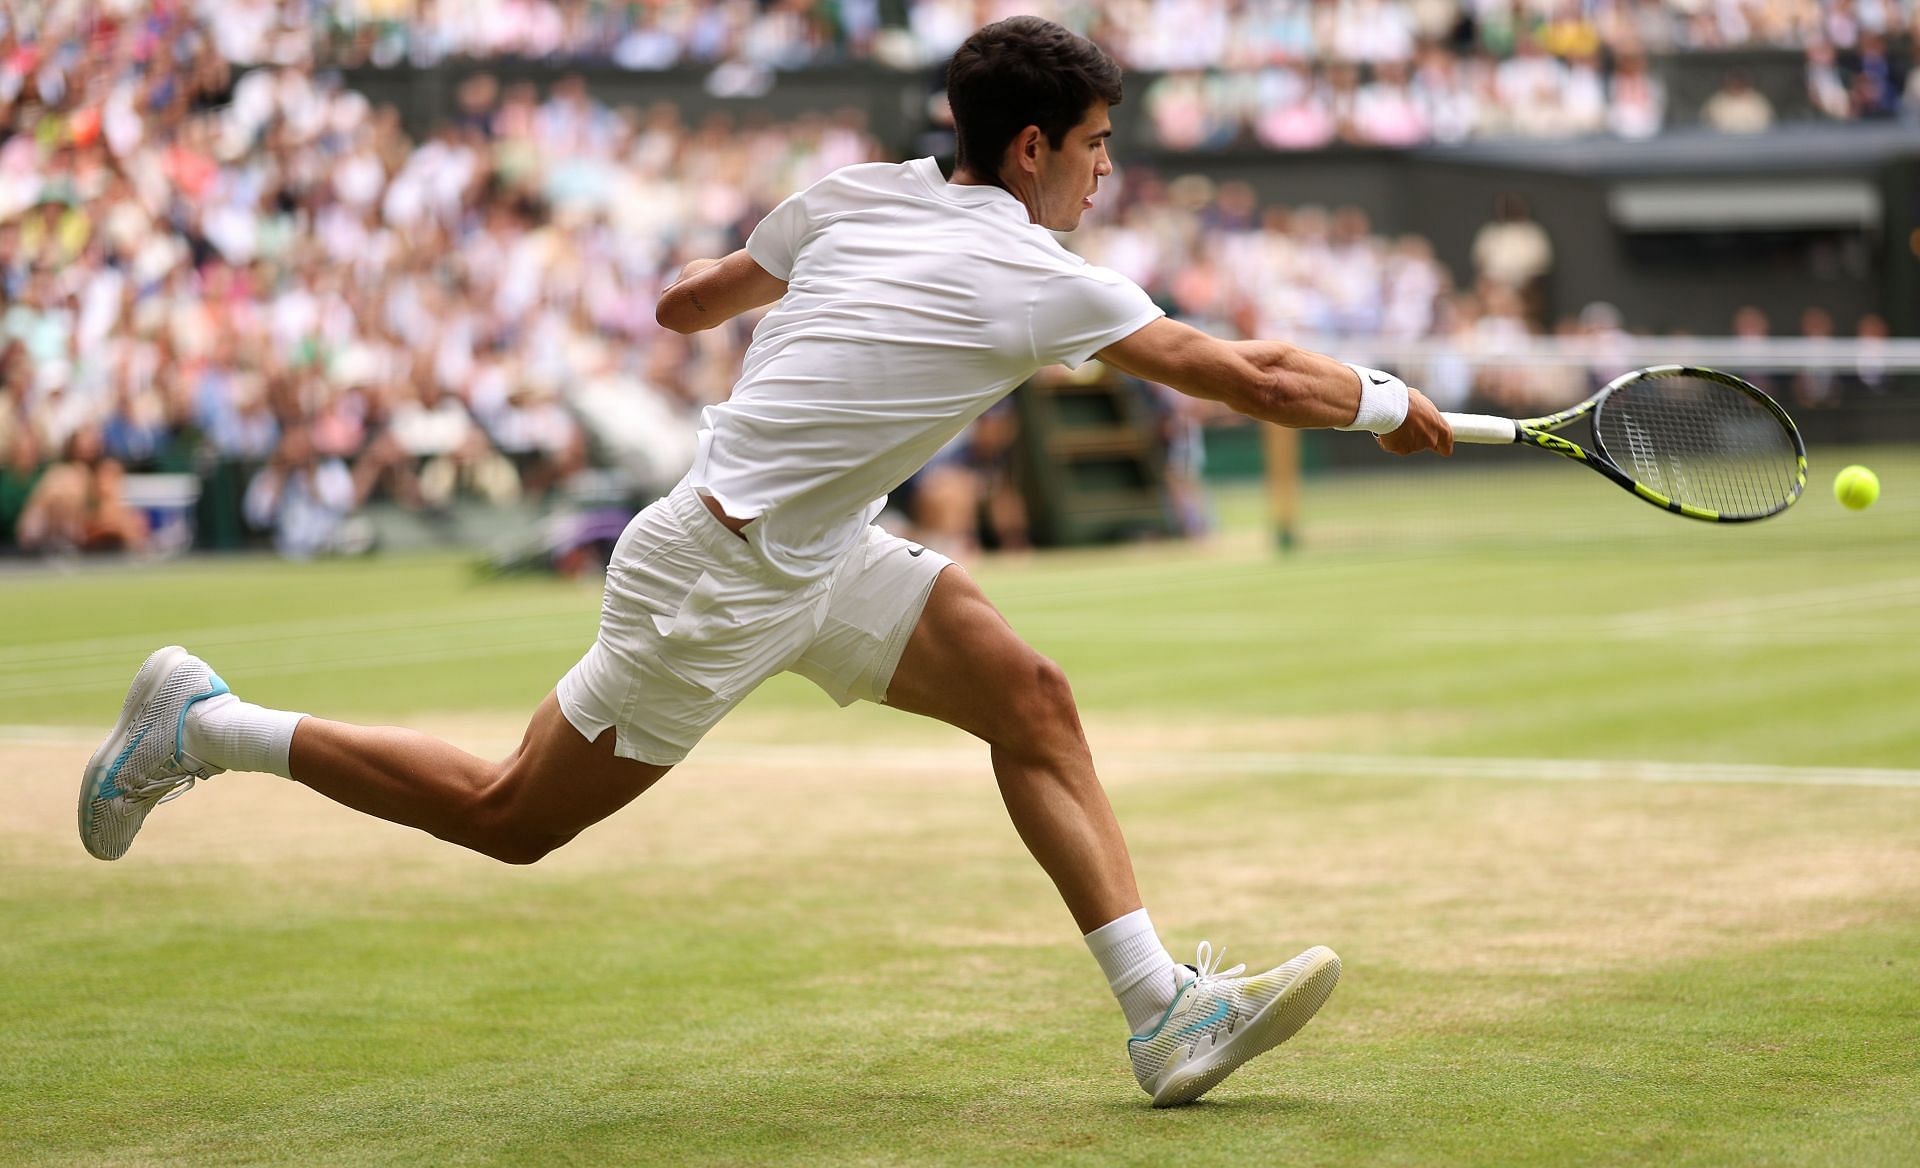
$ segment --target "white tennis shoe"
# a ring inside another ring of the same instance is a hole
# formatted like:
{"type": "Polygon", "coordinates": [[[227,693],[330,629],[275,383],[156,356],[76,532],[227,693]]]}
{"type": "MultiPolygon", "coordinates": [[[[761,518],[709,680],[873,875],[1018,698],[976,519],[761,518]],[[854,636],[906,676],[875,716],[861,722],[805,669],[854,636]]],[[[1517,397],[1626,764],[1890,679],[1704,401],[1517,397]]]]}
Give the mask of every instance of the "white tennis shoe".
{"type": "Polygon", "coordinates": [[[1181,980],[1172,1003],[1152,1031],[1129,1039],[1128,1051],[1137,1080],[1158,1108],[1194,1101],[1250,1059],[1287,1040],[1310,1021],[1336,987],[1342,966],[1335,952],[1317,945],[1277,968],[1252,976],[1241,976],[1244,964],[1219,973],[1209,942],[1200,943],[1195,966],[1176,966],[1176,974],[1181,980]]]}
{"type": "Polygon", "coordinates": [[[187,754],[183,745],[187,713],[194,703],[230,692],[223,680],[203,661],[176,645],[154,651],[136,674],[115,727],[90,760],[85,771],[78,801],[78,832],[87,851],[96,858],[115,861],[127,851],[149,812],[162,802],[182,794],[198,780],[223,771],[187,754]]]}

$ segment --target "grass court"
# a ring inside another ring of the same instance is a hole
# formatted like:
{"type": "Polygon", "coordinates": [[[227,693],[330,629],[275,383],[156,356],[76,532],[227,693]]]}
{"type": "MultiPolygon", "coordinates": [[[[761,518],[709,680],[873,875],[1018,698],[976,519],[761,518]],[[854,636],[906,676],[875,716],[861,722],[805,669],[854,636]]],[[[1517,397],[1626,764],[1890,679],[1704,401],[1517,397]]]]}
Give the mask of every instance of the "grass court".
{"type": "Polygon", "coordinates": [[[145,653],[173,640],[199,651],[249,700],[338,717],[418,725],[487,755],[511,749],[531,708],[592,639],[597,584],[479,577],[465,561],[438,557],[292,565],[254,559],[0,574],[0,1163],[47,1164],[1664,1164],[1913,1164],[1920,1151],[1920,550],[1920,457],[1847,451],[1880,471],[1886,495],[1870,512],[1844,513],[1827,490],[1838,461],[1818,451],[1808,497],[1780,520],[1724,530],[1663,515],[1580,470],[1539,458],[1309,481],[1304,548],[1272,554],[1251,492],[1224,493],[1215,540],[980,562],[976,575],[1020,631],[1069,670],[1162,938],[1182,961],[1203,937],[1259,969],[1323,942],[1342,953],[1347,976],[1318,1021],[1189,1108],[1154,1113],[1126,1069],[1121,1018],[1064,910],[1006,822],[980,744],[883,708],[839,710],[804,681],[784,677],[758,694],[656,790],[535,868],[510,869],[260,776],[219,776],[156,814],[123,862],[91,861],[73,836],[77,777],[145,653]]]}

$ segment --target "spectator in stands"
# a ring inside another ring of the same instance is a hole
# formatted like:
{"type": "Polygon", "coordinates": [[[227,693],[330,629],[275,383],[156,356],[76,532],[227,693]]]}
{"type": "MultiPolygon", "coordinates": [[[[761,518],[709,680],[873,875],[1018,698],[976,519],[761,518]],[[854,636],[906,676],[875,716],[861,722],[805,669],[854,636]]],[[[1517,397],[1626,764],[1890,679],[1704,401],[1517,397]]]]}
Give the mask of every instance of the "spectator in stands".
{"type": "Polygon", "coordinates": [[[45,467],[38,437],[30,424],[16,423],[11,428],[4,462],[0,462],[0,550],[18,545],[17,524],[43,474],[45,467]]]}
{"type": "Polygon", "coordinates": [[[1440,45],[1426,45],[1420,51],[1409,85],[1431,139],[1445,144],[1464,141],[1476,131],[1479,119],[1479,101],[1475,87],[1467,81],[1453,53],[1440,45]]]}
{"type": "Polygon", "coordinates": [[[1708,98],[1701,111],[1702,121],[1710,128],[1720,133],[1739,134],[1755,134],[1765,132],[1773,125],[1774,111],[1770,101],[1751,85],[1744,74],[1736,71],[1728,74],[1718,89],[1708,98]]]}
{"type": "Polygon", "coordinates": [[[1544,283],[1553,266],[1554,254],[1551,241],[1544,227],[1532,219],[1525,201],[1517,195],[1507,193],[1496,197],[1493,218],[1476,232],[1470,249],[1477,277],[1481,280],[1514,292],[1538,320],[1545,293],[1544,283]]]}
{"type": "Polygon", "coordinates": [[[401,451],[419,468],[419,495],[429,507],[443,508],[452,501],[462,478],[493,503],[511,502],[519,496],[518,478],[500,456],[463,401],[444,390],[423,361],[416,365],[416,372],[408,391],[403,391],[394,406],[389,429],[401,451]]]}
{"type": "Polygon", "coordinates": [[[1199,72],[1183,71],[1164,74],[1149,86],[1144,101],[1158,140],[1163,145],[1176,150],[1214,149],[1227,144],[1232,138],[1234,127],[1210,108],[1206,91],[1206,77],[1199,72]]]}
{"type": "Polygon", "coordinates": [[[1442,342],[1436,355],[1420,373],[1420,383],[1431,399],[1443,410],[1458,411],[1466,408],[1473,389],[1474,371],[1469,358],[1474,349],[1478,307],[1477,300],[1469,291],[1440,296],[1434,304],[1434,334],[1442,342]]]}
{"type": "MultiPolygon", "coordinates": [[[[1792,398],[1798,405],[1811,408],[1831,406],[1838,403],[1839,386],[1835,375],[1830,368],[1798,370],[1792,377],[1792,398]]],[[[1831,314],[1819,307],[1813,306],[1804,310],[1800,319],[1801,335],[1812,345],[1823,345],[1831,342],[1835,333],[1831,314]]]]}
{"type": "Polygon", "coordinates": [[[1587,304],[1578,317],[1580,328],[1586,339],[1586,347],[1593,364],[1589,366],[1587,392],[1594,392],[1610,381],[1635,368],[1626,350],[1631,338],[1626,329],[1623,315],[1615,305],[1600,300],[1587,304]]]}
{"type": "MultiPolygon", "coordinates": [[[[1007,399],[988,411],[940,451],[898,491],[896,501],[906,506],[913,539],[944,554],[970,556],[984,546],[996,550],[1024,550],[1028,548],[1028,519],[1024,500],[1015,483],[1017,426],[1013,401],[1007,399]]],[[[1067,372],[1057,367],[1045,377],[1067,372]]]]}
{"type": "Polygon", "coordinates": [[[1332,105],[1330,89],[1324,79],[1295,66],[1282,66],[1262,73],[1259,107],[1254,126],[1258,140],[1271,148],[1286,150],[1318,149],[1334,141],[1338,127],[1332,105]]]}
{"type": "Polygon", "coordinates": [[[1736,309],[1732,319],[1732,335],[1736,338],[1745,341],[1763,340],[1770,334],[1770,323],[1765,312],[1757,306],[1745,305],[1736,309]]]}
{"type": "Polygon", "coordinates": [[[1500,62],[1493,71],[1492,93],[1498,104],[1509,116],[1519,131],[1530,136],[1557,136],[1569,130],[1562,115],[1568,70],[1562,61],[1547,54],[1533,37],[1523,35],[1515,44],[1512,56],[1500,62]]]}
{"type": "Polygon", "coordinates": [[[1900,105],[1901,117],[1908,123],[1920,123],[1920,23],[1916,23],[1908,55],[1909,67],[1907,71],[1900,105]]]}
{"type": "Polygon", "coordinates": [[[418,510],[427,506],[420,486],[416,459],[397,438],[392,429],[391,392],[376,385],[348,390],[339,400],[333,412],[323,416],[318,437],[323,439],[330,428],[358,423],[365,437],[352,464],[356,507],[365,506],[379,493],[407,508],[418,510]]]}
{"type": "Polygon", "coordinates": [[[112,402],[102,429],[102,440],[107,454],[126,467],[143,468],[153,465],[168,439],[168,423],[162,397],[150,389],[137,389],[130,378],[123,377],[115,383],[112,402]]]}
{"type": "Polygon", "coordinates": [[[1580,136],[1597,133],[1608,127],[1608,99],[1607,84],[1596,50],[1580,50],[1570,57],[1564,85],[1561,94],[1562,123],[1566,134],[1580,136]]]}
{"type": "Polygon", "coordinates": [[[244,508],[248,523],[258,530],[270,532],[275,549],[285,557],[297,559],[350,550],[348,517],[356,502],[352,475],[339,458],[322,458],[315,449],[309,428],[302,422],[287,427],[270,461],[255,474],[246,490],[244,508]]]}
{"type": "MultiPolygon", "coordinates": [[[[1469,335],[1469,351],[1478,355],[1513,354],[1533,333],[1521,294],[1509,286],[1486,279],[1479,288],[1479,310],[1469,335]]],[[[1476,390],[1497,407],[1499,412],[1522,417],[1535,413],[1534,382],[1526,370],[1514,366],[1490,365],[1480,369],[1476,382],[1476,390]]]]}
{"type": "Polygon", "coordinates": [[[1861,316],[1856,328],[1857,341],[1862,351],[1856,361],[1854,379],[1862,390],[1871,394],[1883,394],[1887,392],[1887,375],[1883,360],[1879,355],[1889,336],[1889,328],[1886,319],[1875,312],[1861,316]]]}
{"type": "Polygon", "coordinates": [[[1355,103],[1353,129],[1358,140],[1368,145],[1402,147],[1418,144],[1430,138],[1430,127],[1418,101],[1409,85],[1406,67],[1397,60],[1378,65],[1373,80],[1360,88],[1355,103]]]}
{"type": "Polygon", "coordinates": [[[149,530],[145,515],[126,503],[125,474],[119,463],[106,456],[96,427],[83,427],[69,440],[65,457],[43,470],[15,523],[15,536],[21,549],[41,553],[115,550],[137,552],[145,549],[149,530]]]}
{"type": "Polygon", "coordinates": [[[1852,117],[1863,119],[1876,119],[1890,117],[1896,112],[1903,84],[1888,55],[1884,37],[1877,32],[1863,32],[1860,38],[1856,61],[1849,90],[1852,117]]]}
{"type": "Polygon", "coordinates": [[[1666,96],[1664,84],[1647,69],[1645,58],[1635,52],[1617,56],[1609,81],[1606,119],[1607,129],[1618,137],[1630,139],[1645,139],[1659,133],[1664,123],[1666,96]]]}
{"type": "Polygon", "coordinates": [[[1825,116],[1835,119],[1846,119],[1852,115],[1852,97],[1838,67],[1837,57],[1833,47],[1824,41],[1818,41],[1809,47],[1806,72],[1808,97],[1814,108],[1825,116]]]}
{"type": "MultiPolygon", "coordinates": [[[[1771,335],[1771,322],[1763,309],[1754,305],[1745,305],[1736,309],[1731,321],[1731,330],[1736,342],[1756,348],[1771,335]]],[[[1781,379],[1771,372],[1749,372],[1746,377],[1756,386],[1771,395],[1779,396],[1781,392],[1781,379]]]]}

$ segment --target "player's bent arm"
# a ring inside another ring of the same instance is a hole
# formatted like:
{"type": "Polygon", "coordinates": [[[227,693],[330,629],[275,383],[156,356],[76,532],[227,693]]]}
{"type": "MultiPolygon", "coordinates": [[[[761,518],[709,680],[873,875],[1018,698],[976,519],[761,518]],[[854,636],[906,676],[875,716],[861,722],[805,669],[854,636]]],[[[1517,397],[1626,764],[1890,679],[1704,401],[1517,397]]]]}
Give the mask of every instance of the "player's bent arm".
{"type": "Polygon", "coordinates": [[[1190,396],[1222,402],[1236,411],[1257,419],[1296,428],[1338,427],[1354,421],[1362,395],[1355,373],[1337,361],[1283,343],[1266,341],[1228,342],[1170,318],[1160,318],[1097,353],[1098,359],[1129,374],[1164,384],[1190,396]]]}
{"type": "Polygon", "coordinates": [[[744,312],[779,300],[786,292],[787,282],[769,274],[742,248],[721,259],[694,260],[688,264],[677,281],[663,292],[656,308],[656,320],[664,327],[683,334],[713,328],[744,312]]]}
{"type": "MultiPolygon", "coordinates": [[[[1160,318],[1096,354],[1105,363],[1137,377],[1164,384],[1196,398],[1219,401],[1248,417],[1294,428],[1336,428],[1353,426],[1362,406],[1362,387],[1355,369],[1332,358],[1278,341],[1225,341],[1170,318],[1160,318]]],[[[1451,453],[1451,431],[1434,406],[1416,390],[1409,390],[1406,423],[1379,438],[1382,446],[1396,454],[1432,450],[1451,453]]]]}

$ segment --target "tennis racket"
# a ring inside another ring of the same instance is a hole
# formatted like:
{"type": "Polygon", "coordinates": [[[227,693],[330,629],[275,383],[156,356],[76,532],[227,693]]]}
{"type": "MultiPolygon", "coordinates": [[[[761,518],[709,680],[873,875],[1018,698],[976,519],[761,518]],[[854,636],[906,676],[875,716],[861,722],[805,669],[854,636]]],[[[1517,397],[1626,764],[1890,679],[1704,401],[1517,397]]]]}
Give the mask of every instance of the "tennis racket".
{"type": "Polygon", "coordinates": [[[1649,503],[1688,518],[1715,523],[1751,522],[1781,513],[1801,496],[1808,476],[1805,446],[1790,416],[1766,394],[1737,376],[1699,367],[1664,365],[1636,370],[1615,379],[1588,400],[1558,413],[1521,420],[1486,415],[1445,413],[1457,443],[1530,445],[1583,463],[1649,503]],[[1555,433],[1582,418],[1590,418],[1593,445],[1589,448],[1555,433]]]}

